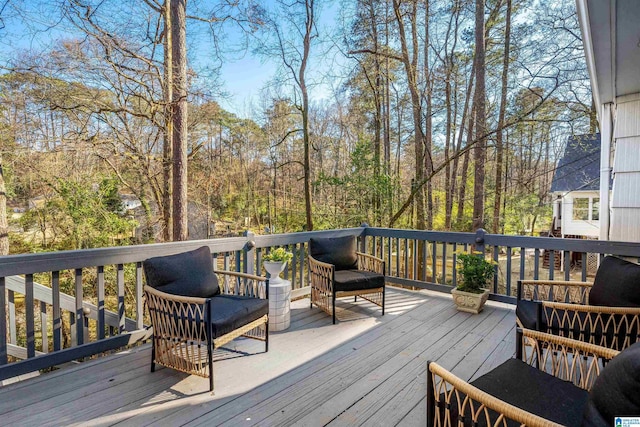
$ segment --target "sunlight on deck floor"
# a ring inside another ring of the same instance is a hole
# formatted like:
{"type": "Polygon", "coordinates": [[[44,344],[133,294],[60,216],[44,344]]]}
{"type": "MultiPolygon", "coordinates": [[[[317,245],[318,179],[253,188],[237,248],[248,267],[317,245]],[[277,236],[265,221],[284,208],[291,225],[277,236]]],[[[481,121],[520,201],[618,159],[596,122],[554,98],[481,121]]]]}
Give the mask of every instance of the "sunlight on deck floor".
{"type": "Polygon", "coordinates": [[[316,308],[310,309],[308,298],[292,302],[292,326],[286,331],[270,333],[270,351],[264,354],[264,343],[246,339],[238,339],[216,353],[214,362],[215,392],[213,396],[208,392],[208,380],[159,367],[154,374],[149,372],[150,349],[147,345],[0,388],[0,419],[3,425],[272,425],[425,425],[426,361],[435,359],[462,378],[469,379],[480,375],[513,355],[515,346],[515,318],[513,307],[492,302],[477,316],[456,312],[450,296],[426,291],[416,292],[388,288],[385,316],[380,316],[380,308],[363,300],[353,304],[353,298],[341,299],[337,325],[332,325],[330,316],[316,308]]]}

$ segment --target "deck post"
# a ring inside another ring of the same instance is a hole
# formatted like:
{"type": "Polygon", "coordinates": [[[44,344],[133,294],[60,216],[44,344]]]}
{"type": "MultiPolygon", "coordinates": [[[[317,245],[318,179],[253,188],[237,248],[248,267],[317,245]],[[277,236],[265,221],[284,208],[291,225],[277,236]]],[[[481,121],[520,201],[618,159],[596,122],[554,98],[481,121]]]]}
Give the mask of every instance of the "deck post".
{"type": "Polygon", "coordinates": [[[481,228],[477,230],[476,231],[476,232],[474,248],[475,251],[480,252],[484,255],[485,251],[485,235],[487,234],[486,230],[485,230],[481,228]]]}
{"type": "Polygon", "coordinates": [[[5,277],[0,277],[0,365],[4,365],[8,363],[7,352],[7,342],[6,335],[7,325],[6,320],[5,281],[5,277]]]}
{"type": "Polygon", "coordinates": [[[359,241],[359,251],[363,253],[367,253],[366,229],[370,226],[365,222],[364,222],[359,226],[365,229],[365,233],[363,233],[358,237],[359,241]]]}
{"type": "Polygon", "coordinates": [[[243,250],[243,256],[244,272],[251,274],[256,274],[255,269],[255,234],[248,230],[244,232],[244,236],[248,239],[243,250]]]}

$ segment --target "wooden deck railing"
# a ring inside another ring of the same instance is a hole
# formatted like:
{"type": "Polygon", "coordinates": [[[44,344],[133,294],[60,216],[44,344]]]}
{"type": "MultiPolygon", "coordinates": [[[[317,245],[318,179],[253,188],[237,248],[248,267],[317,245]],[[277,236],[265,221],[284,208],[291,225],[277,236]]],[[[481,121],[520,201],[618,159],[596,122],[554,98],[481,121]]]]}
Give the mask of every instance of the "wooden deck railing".
{"type": "Polygon", "coordinates": [[[146,340],[150,336],[143,308],[142,291],[143,284],[142,261],[153,256],[169,255],[197,248],[204,245],[210,248],[218,268],[253,273],[261,273],[263,255],[273,247],[283,246],[295,254],[284,273],[284,277],[291,280],[295,295],[302,295],[308,290],[307,243],[311,236],[333,237],[351,235],[359,237],[360,250],[383,257],[387,264],[387,279],[390,283],[449,292],[457,282],[455,264],[458,251],[473,247],[496,261],[496,271],[491,298],[512,303],[517,279],[558,278],[569,280],[584,280],[594,271],[600,257],[611,254],[640,258],[640,245],[632,243],[533,237],[493,235],[480,231],[476,233],[461,233],[375,228],[365,226],[357,228],[261,236],[247,233],[243,237],[9,256],[0,257],[0,380],[102,353],[146,340]]]}

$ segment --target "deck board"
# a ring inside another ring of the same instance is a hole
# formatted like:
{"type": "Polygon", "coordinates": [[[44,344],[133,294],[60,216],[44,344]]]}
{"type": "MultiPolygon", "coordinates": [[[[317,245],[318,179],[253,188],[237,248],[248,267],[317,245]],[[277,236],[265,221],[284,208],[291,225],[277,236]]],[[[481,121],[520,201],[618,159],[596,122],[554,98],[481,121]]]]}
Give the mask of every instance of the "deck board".
{"type": "Polygon", "coordinates": [[[385,316],[381,317],[379,308],[363,300],[353,304],[351,298],[339,302],[338,324],[332,325],[330,317],[316,308],[310,309],[308,298],[292,302],[292,324],[289,330],[270,334],[270,351],[264,354],[264,344],[253,340],[241,339],[231,342],[227,350],[216,352],[214,365],[215,395],[208,393],[208,380],[162,368],[149,372],[150,349],[148,345],[46,374],[0,388],[0,413],[3,423],[14,425],[117,425],[125,426],[170,425],[330,425],[334,426],[349,425],[424,425],[426,420],[426,360],[435,360],[466,380],[480,375],[513,355],[515,347],[515,315],[512,307],[491,302],[480,315],[471,315],[455,311],[450,296],[427,291],[416,292],[388,289],[385,316]]]}
{"type": "MultiPolygon", "coordinates": [[[[457,367],[479,342],[486,338],[493,328],[505,319],[505,313],[497,310],[492,311],[487,313],[481,322],[477,322],[462,313],[458,315],[465,318],[464,322],[455,328],[457,342],[451,347],[451,333],[446,334],[434,342],[430,337],[426,337],[413,347],[410,361],[399,368],[397,372],[384,383],[354,403],[352,407],[338,418],[346,420],[352,417],[359,420],[359,424],[374,425],[394,425],[400,422],[404,416],[426,396],[426,366],[428,360],[434,360],[446,365],[457,367]]],[[[406,353],[408,349],[400,354],[406,353]]]]}

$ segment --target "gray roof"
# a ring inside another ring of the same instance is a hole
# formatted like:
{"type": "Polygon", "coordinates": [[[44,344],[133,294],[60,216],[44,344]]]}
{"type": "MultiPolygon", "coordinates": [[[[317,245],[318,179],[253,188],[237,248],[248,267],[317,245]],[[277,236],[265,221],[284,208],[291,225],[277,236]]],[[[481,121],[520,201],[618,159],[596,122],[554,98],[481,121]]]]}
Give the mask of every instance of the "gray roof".
{"type": "Polygon", "coordinates": [[[579,135],[569,137],[565,150],[564,156],[560,160],[555,170],[551,187],[551,192],[564,192],[580,190],[584,191],[599,190],[600,172],[600,133],[595,134],[579,135]]]}

